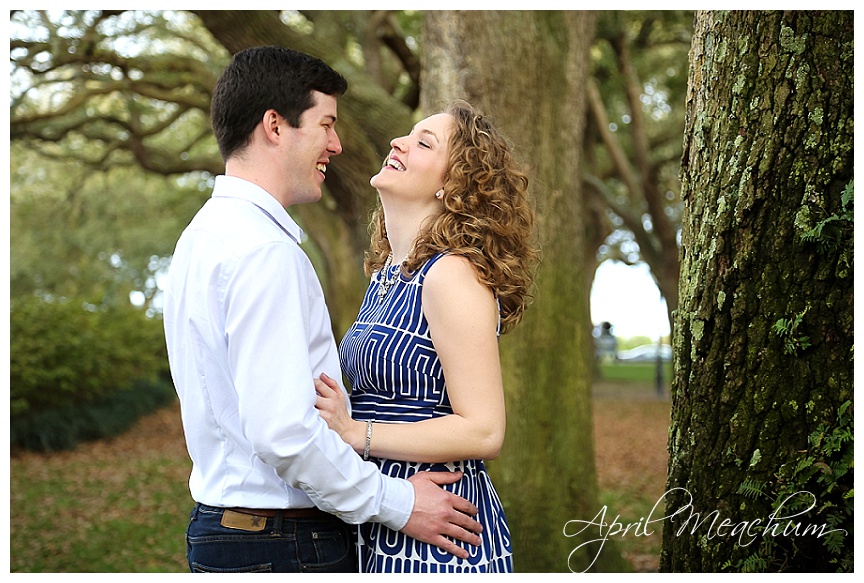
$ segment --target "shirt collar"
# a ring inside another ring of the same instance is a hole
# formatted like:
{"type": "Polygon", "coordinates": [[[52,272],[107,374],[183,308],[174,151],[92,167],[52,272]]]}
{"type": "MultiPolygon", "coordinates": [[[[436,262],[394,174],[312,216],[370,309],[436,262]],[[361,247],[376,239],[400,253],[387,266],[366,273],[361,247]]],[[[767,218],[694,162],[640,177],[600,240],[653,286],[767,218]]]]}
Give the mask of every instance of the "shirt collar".
{"type": "Polygon", "coordinates": [[[302,230],[277,200],[260,186],[241,178],[233,176],[220,175],[215,178],[215,184],[212,194],[212,198],[235,198],[247,201],[257,206],[268,216],[284,231],[298,243],[302,242],[303,234],[302,230]]]}

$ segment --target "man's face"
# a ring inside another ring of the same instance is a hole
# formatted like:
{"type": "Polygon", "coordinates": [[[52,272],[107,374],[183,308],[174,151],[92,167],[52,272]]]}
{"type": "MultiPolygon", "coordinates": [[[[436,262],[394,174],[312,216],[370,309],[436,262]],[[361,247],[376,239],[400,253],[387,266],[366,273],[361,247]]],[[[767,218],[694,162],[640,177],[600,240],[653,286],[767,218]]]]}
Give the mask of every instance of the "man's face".
{"type": "Polygon", "coordinates": [[[314,105],[300,115],[300,128],[292,128],[284,119],[282,124],[288,138],[284,144],[283,169],[286,182],[284,186],[292,204],[318,201],[321,197],[321,184],[325,181],[326,171],[331,157],[341,153],[342,147],[335,129],[337,114],[337,98],[315,91],[313,95],[314,105]]]}

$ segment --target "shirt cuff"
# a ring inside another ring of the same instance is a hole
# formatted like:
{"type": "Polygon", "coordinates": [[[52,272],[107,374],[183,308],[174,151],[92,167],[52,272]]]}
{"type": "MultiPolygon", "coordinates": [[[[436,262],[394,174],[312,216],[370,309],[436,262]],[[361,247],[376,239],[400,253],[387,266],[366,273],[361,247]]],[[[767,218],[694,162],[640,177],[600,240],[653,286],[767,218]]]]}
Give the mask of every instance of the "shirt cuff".
{"type": "Polygon", "coordinates": [[[412,513],[415,499],[414,487],[408,480],[385,477],[381,507],[378,521],[392,530],[399,531],[406,525],[412,513]]]}

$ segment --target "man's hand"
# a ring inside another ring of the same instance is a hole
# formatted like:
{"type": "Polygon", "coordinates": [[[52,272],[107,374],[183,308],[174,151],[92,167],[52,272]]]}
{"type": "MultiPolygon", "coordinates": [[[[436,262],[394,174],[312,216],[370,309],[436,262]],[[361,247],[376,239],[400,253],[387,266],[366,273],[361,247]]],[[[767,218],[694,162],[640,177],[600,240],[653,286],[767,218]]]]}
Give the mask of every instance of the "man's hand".
{"type": "Polygon", "coordinates": [[[461,472],[424,472],[415,473],[409,480],[415,489],[415,501],[413,510],[408,522],[401,531],[407,535],[435,546],[460,558],[466,559],[470,556],[467,551],[455,544],[448,536],[477,546],[481,545],[481,539],[476,533],[482,532],[482,526],[470,516],[476,516],[478,509],[465,499],[443,489],[439,485],[455,483],[463,477],[461,472]]]}

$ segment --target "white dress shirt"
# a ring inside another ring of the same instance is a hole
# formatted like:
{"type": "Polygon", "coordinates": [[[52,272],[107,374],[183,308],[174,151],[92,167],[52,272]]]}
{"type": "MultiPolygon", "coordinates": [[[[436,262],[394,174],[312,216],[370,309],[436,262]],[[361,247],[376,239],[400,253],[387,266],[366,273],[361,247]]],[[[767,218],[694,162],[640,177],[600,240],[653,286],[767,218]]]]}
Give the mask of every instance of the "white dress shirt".
{"type": "Polygon", "coordinates": [[[337,350],[321,286],[311,263],[299,245],[303,233],[281,205],[262,188],[237,177],[218,176],[212,194],[179,238],[171,264],[164,293],[164,321],[171,372],[180,400],[187,446],[193,465],[189,484],[193,500],[211,506],[280,509],[316,506],[350,523],[377,521],[399,531],[408,521],[414,502],[414,489],[407,481],[383,476],[374,464],[364,461],[318,416],[313,378],[324,372],[334,379],[341,379],[337,350]]]}

